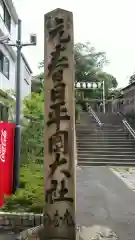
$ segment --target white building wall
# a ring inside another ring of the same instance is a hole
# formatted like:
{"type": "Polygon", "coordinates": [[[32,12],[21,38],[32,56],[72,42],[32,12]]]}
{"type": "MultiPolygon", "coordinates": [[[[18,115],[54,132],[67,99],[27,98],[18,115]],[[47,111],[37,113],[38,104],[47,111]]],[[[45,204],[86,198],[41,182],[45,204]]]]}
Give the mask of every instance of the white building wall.
{"type": "Polygon", "coordinates": [[[11,40],[15,43],[16,43],[17,35],[17,26],[13,20],[12,18],[11,20],[11,27],[10,34],[11,40]]]}
{"type": "Polygon", "coordinates": [[[23,99],[28,96],[31,92],[31,82],[32,76],[23,59],[21,59],[21,99],[23,99]]]}
{"type": "MultiPolygon", "coordinates": [[[[16,41],[17,31],[17,25],[13,19],[13,17],[11,13],[11,9],[9,9],[7,2],[7,0],[4,0],[4,2],[6,6],[6,7],[9,12],[11,18],[11,22],[10,33],[7,27],[4,22],[4,21],[0,15],[0,37],[3,36],[9,36],[10,39],[14,42],[16,41]]],[[[9,1],[13,2],[11,0],[9,1]]]]}
{"type": "MultiPolygon", "coordinates": [[[[8,79],[4,76],[2,72],[0,72],[0,89],[4,91],[11,90],[15,91],[16,85],[16,48],[10,47],[6,47],[2,44],[0,44],[0,51],[8,58],[9,62],[9,79],[8,79]]],[[[12,0],[3,0],[8,10],[11,17],[11,22],[10,33],[3,20],[0,15],[0,37],[5,36],[9,36],[13,43],[15,43],[17,38],[17,17],[15,9],[14,9],[12,4],[12,0]]],[[[31,93],[31,78],[32,80],[31,72],[27,66],[27,65],[22,57],[21,62],[21,70],[20,74],[21,88],[21,99],[22,99],[27,96],[31,93]]]]}
{"type": "Polygon", "coordinates": [[[15,82],[16,68],[16,64],[14,60],[12,58],[10,54],[3,45],[0,45],[0,49],[3,53],[8,59],[10,63],[9,70],[9,79],[7,79],[0,71],[0,89],[2,89],[4,91],[11,90],[15,91],[15,82]]]}
{"type": "MultiPolygon", "coordinates": [[[[9,62],[9,79],[8,79],[4,76],[2,72],[0,72],[0,89],[4,91],[11,90],[15,91],[15,87],[16,63],[16,49],[14,49],[11,47],[6,47],[2,44],[0,44],[0,51],[8,58],[9,62]]],[[[4,17],[0,15],[0,37],[7,36],[9,37],[14,44],[16,42],[17,30],[17,18],[15,10],[12,4],[12,0],[3,0],[10,15],[11,19],[10,33],[9,31],[5,23],[4,24],[4,19],[1,18],[4,17]]],[[[2,6],[1,4],[0,6],[2,6]]]]}

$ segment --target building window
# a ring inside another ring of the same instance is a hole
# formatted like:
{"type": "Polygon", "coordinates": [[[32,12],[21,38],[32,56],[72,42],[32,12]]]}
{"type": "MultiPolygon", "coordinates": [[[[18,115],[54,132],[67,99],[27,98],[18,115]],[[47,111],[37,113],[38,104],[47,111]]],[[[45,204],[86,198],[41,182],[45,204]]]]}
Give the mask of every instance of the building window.
{"type": "Polygon", "coordinates": [[[5,76],[5,77],[9,79],[9,62],[8,57],[7,59],[4,55],[3,60],[3,73],[5,76]]]}
{"type": "Polygon", "coordinates": [[[0,16],[3,20],[4,22],[4,7],[2,3],[0,1],[0,16]]]}
{"type": "Polygon", "coordinates": [[[4,76],[8,79],[9,79],[9,62],[8,58],[4,56],[4,55],[0,50],[0,72],[2,72],[4,76]]]}
{"type": "Polygon", "coordinates": [[[2,0],[0,0],[0,15],[3,20],[9,31],[10,33],[11,23],[11,17],[7,8],[5,4],[2,0]]]}
{"type": "Polygon", "coordinates": [[[11,18],[9,13],[5,5],[4,10],[4,21],[10,33],[11,22],[11,18]]]}

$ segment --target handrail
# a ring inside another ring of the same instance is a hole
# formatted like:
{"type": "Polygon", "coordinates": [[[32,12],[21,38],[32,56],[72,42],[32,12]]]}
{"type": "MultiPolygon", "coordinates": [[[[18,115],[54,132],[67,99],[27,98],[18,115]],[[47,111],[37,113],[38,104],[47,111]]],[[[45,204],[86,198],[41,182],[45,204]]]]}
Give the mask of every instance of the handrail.
{"type": "Polygon", "coordinates": [[[123,117],[125,118],[123,119],[126,119],[125,115],[121,112],[120,111],[116,113],[120,115],[123,117]]]}
{"type": "Polygon", "coordinates": [[[130,133],[133,137],[134,139],[135,137],[135,132],[128,122],[127,121],[125,118],[124,120],[122,120],[123,123],[126,128],[130,133]]]}
{"type": "Polygon", "coordinates": [[[122,112],[118,112],[118,114],[124,117],[124,119],[122,121],[124,125],[128,131],[133,137],[134,139],[135,137],[135,131],[131,126],[126,119],[124,114],[122,112]]]}
{"type": "Polygon", "coordinates": [[[96,121],[99,125],[100,127],[102,124],[100,120],[90,105],[89,108],[89,112],[91,112],[96,121]]]}

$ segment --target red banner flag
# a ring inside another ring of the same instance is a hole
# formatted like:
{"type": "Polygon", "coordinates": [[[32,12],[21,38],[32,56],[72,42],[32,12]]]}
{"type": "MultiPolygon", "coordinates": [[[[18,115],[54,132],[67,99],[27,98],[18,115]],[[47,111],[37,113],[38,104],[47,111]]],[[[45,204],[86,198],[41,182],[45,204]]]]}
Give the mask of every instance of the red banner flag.
{"type": "Polygon", "coordinates": [[[5,122],[1,122],[0,125],[0,170],[1,168],[0,172],[2,172],[1,182],[3,191],[3,196],[4,194],[8,195],[12,195],[13,181],[13,171],[14,153],[14,141],[15,127],[15,123],[5,122]]]}
{"type": "Polygon", "coordinates": [[[2,208],[4,204],[4,198],[3,185],[3,172],[1,164],[0,165],[0,208],[2,208]]]}

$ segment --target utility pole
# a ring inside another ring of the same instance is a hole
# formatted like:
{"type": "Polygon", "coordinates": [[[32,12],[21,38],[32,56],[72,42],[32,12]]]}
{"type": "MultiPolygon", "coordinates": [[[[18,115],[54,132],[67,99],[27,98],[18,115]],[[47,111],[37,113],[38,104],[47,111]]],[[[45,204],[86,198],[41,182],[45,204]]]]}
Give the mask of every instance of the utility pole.
{"type": "Polygon", "coordinates": [[[103,113],[107,112],[106,111],[105,102],[105,83],[103,79],[103,113]]]}
{"type": "Polygon", "coordinates": [[[20,97],[21,92],[20,85],[21,87],[20,80],[21,62],[21,51],[22,47],[21,42],[21,21],[19,18],[18,23],[18,37],[16,42],[17,52],[17,63],[16,80],[16,120],[15,137],[15,145],[14,154],[14,172],[13,177],[14,175],[13,188],[13,193],[15,193],[16,189],[17,189],[19,184],[20,170],[20,159],[21,141],[21,133],[20,120],[21,102],[21,95],[20,97]]]}
{"type": "Polygon", "coordinates": [[[21,53],[22,47],[29,46],[35,46],[37,43],[37,37],[35,34],[31,34],[30,37],[30,43],[22,43],[22,22],[19,18],[18,20],[18,33],[17,40],[15,44],[10,43],[11,40],[6,36],[0,39],[0,43],[7,46],[16,47],[17,49],[17,62],[16,67],[17,65],[16,78],[16,121],[15,136],[15,140],[14,159],[14,175],[13,188],[13,192],[14,194],[16,190],[19,186],[20,170],[20,159],[21,141],[21,131],[20,122],[21,104],[21,81],[20,83],[21,77],[21,53]]]}

